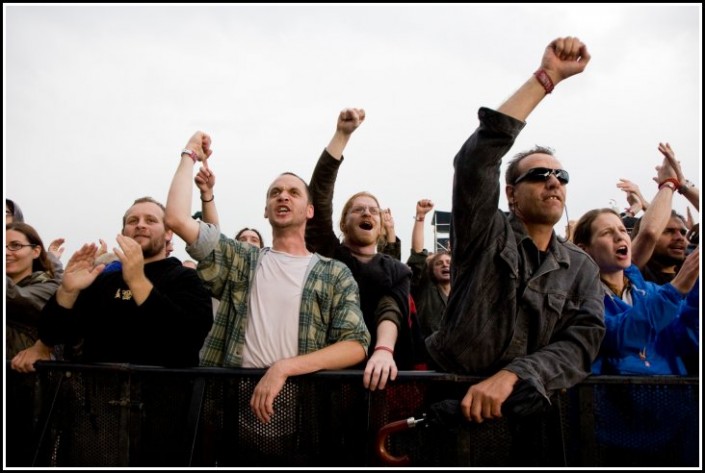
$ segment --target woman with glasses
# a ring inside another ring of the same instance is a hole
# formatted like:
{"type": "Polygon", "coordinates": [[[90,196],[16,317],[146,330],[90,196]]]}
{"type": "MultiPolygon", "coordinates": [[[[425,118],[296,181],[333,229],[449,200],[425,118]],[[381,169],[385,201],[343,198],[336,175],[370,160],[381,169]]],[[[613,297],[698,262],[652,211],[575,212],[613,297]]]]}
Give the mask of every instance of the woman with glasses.
{"type": "Polygon", "coordinates": [[[42,241],[35,229],[29,225],[18,221],[6,225],[6,306],[7,310],[6,325],[6,359],[10,360],[20,351],[35,344],[38,337],[37,329],[40,312],[48,300],[57,290],[59,283],[42,241]]]}

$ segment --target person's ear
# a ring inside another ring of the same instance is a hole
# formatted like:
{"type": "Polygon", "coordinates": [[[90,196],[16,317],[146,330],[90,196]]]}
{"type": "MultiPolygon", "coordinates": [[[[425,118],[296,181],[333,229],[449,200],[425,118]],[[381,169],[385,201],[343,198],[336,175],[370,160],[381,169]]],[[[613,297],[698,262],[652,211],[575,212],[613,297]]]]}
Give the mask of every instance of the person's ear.
{"type": "Polygon", "coordinates": [[[515,204],[515,189],[513,185],[506,185],[505,188],[505,192],[509,205],[511,206],[515,204]]]}

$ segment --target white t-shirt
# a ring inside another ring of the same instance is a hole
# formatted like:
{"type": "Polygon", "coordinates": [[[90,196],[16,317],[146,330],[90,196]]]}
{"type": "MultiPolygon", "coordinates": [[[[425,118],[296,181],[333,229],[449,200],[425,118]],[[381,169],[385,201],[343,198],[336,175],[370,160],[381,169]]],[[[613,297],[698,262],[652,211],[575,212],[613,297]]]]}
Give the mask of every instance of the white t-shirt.
{"type": "Polygon", "coordinates": [[[264,253],[260,259],[253,284],[251,288],[248,307],[248,322],[245,337],[242,366],[246,368],[265,368],[271,366],[276,361],[298,355],[299,314],[305,278],[312,254],[305,256],[296,256],[270,249],[264,253]]]}

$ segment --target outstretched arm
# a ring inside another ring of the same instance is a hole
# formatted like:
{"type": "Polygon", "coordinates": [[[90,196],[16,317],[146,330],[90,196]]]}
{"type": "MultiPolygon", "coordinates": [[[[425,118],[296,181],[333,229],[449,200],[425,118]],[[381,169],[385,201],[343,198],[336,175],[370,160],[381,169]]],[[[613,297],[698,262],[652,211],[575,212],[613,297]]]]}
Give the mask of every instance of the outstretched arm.
{"type": "Polygon", "coordinates": [[[314,352],[277,361],[268,369],[255,388],[249,406],[261,422],[268,423],[274,413],[273,405],[274,400],[281,391],[288,377],[307,374],[322,370],[335,370],[354,366],[365,359],[365,349],[361,344],[355,341],[340,341],[314,352]]]}
{"type": "Polygon", "coordinates": [[[632,242],[632,262],[641,269],[650,260],[659,237],[666,227],[670,218],[672,206],[673,195],[677,189],[673,183],[667,180],[676,178],[676,173],[669,161],[668,155],[673,153],[668,144],[659,143],[659,151],[665,156],[661,166],[657,166],[658,176],[654,179],[659,183],[664,183],[661,187],[642,217],[638,234],[632,242]]]}
{"type": "Polygon", "coordinates": [[[366,113],[361,109],[348,108],[341,111],[337,120],[336,130],[329,144],[322,153],[315,167],[309,183],[310,196],[315,210],[312,218],[307,222],[305,238],[308,249],[331,258],[340,243],[333,229],[333,196],[335,183],[345,147],[351,135],[364,119],[366,113]]]}
{"type": "Polygon", "coordinates": [[[627,202],[631,205],[627,210],[627,212],[634,216],[641,210],[646,211],[650,203],[642,194],[638,185],[624,178],[620,178],[617,187],[626,193],[627,202]]]}
{"type": "Polygon", "coordinates": [[[353,132],[358,128],[365,118],[365,113],[364,109],[352,108],[346,108],[340,112],[337,123],[336,131],[326,149],[331,156],[338,160],[342,158],[343,152],[353,132]]]}
{"type": "Polygon", "coordinates": [[[180,162],[171,184],[168,195],[166,209],[165,224],[189,245],[195,244],[199,231],[199,225],[191,216],[191,198],[192,192],[191,188],[192,168],[196,160],[204,161],[213,153],[210,148],[211,142],[209,135],[199,131],[190,138],[185,149],[193,151],[193,155],[182,153],[180,162]]]}
{"type": "Polygon", "coordinates": [[[215,175],[209,167],[206,160],[194,179],[195,184],[200,192],[200,199],[202,203],[202,219],[204,222],[213,224],[219,227],[219,218],[216,206],[213,188],[214,188],[216,178],[215,175]]]}
{"type": "Polygon", "coordinates": [[[397,260],[401,260],[401,242],[396,233],[394,220],[390,208],[381,210],[381,214],[382,224],[385,231],[385,241],[378,245],[378,252],[387,254],[397,260]]]}
{"type": "Polygon", "coordinates": [[[539,70],[520,87],[505,103],[501,105],[498,111],[519,120],[524,121],[545,96],[549,93],[555,85],[573,75],[583,72],[590,59],[586,46],[578,38],[572,37],[556,38],[546,47],[539,70]]]}
{"type": "Polygon", "coordinates": [[[699,211],[699,189],[693,184],[685,178],[684,174],[680,165],[680,161],[676,160],[675,155],[668,144],[665,145],[668,147],[664,154],[669,163],[676,173],[676,178],[680,184],[680,188],[676,191],[680,193],[699,211]]]}
{"type": "Polygon", "coordinates": [[[412,251],[418,253],[422,252],[424,248],[424,223],[426,215],[433,209],[434,205],[430,199],[422,199],[417,202],[416,207],[415,220],[412,232],[412,239],[411,243],[412,251]]]}

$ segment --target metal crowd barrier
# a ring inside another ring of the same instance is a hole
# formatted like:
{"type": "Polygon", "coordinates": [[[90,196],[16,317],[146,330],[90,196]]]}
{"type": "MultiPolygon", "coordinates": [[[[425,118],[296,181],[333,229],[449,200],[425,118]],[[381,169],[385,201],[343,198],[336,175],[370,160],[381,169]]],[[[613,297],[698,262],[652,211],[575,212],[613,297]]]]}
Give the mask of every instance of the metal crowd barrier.
{"type": "Polygon", "coordinates": [[[435,372],[404,371],[383,391],[369,392],[362,387],[362,371],[352,370],[319,373],[289,379],[274,404],[275,414],[270,424],[261,424],[250,411],[249,399],[264,370],[194,368],[177,370],[143,366],[46,362],[37,364],[37,374],[21,375],[6,367],[6,466],[13,467],[176,467],[255,466],[330,467],[437,466],[516,467],[694,467],[699,465],[699,378],[674,377],[590,377],[582,383],[555,396],[548,412],[521,419],[504,418],[479,424],[466,422],[454,411],[469,385],[482,379],[435,372]]]}

